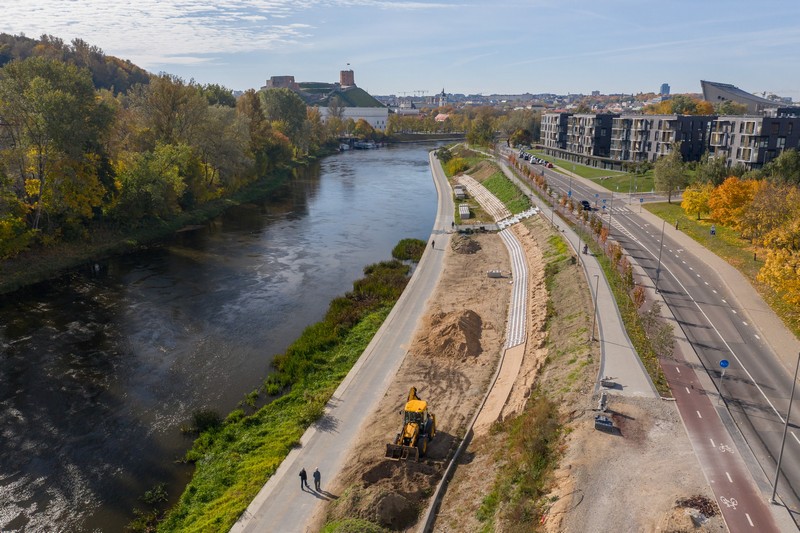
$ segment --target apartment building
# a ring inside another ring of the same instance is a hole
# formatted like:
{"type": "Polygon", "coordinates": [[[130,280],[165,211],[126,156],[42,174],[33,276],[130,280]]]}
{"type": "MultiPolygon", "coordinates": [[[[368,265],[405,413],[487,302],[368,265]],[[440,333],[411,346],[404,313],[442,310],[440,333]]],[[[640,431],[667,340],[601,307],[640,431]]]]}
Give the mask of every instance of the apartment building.
{"type": "Polygon", "coordinates": [[[754,116],[672,115],[634,115],[549,113],[542,116],[542,142],[545,152],[553,156],[599,168],[620,169],[625,162],[652,162],[671,152],[679,141],[684,161],[698,161],[707,150],[713,157],[724,157],[730,165],[743,164],[748,168],[759,168],[779,155],[784,149],[800,147],[800,112],[790,107],[779,111],[774,117],[754,116]]]}

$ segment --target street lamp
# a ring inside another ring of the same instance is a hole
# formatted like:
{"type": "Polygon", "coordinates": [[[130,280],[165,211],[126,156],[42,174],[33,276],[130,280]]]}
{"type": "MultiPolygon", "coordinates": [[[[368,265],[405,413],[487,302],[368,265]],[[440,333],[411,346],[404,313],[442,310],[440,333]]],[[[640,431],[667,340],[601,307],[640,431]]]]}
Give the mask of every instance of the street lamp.
{"type": "Polygon", "coordinates": [[[772,495],[769,501],[772,505],[778,503],[775,499],[777,490],[778,478],[782,461],[782,460],[789,422],[796,385],[798,373],[798,369],[800,369],[800,352],[799,352],[791,391],[790,400],[785,421],[782,441],[773,484],[773,490],[772,495]]]}
{"type": "Polygon", "coordinates": [[[598,295],[599,283],[599,275],[594,275],[595,281],[596,281],[595,288],[595,294],[594,292],[595,297],[594,306],[593,321],[592,325],[591,332],[590,342],[595,340],[594,333],[596,321],[597,313],[598,301],[599,293],[598,295]]]}

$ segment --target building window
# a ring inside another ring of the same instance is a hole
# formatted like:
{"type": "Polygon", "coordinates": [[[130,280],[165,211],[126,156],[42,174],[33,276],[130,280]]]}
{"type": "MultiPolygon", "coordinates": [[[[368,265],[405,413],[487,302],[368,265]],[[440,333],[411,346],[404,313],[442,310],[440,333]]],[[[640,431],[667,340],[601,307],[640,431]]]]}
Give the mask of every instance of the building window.
{"type": "Polygon", "coordinates": [[[772,122],[774,123],[771,123],[771,135],[776,136],[779,134],[779,128],[780,124],[776,122],[772,122]]]}
{"type": "Polygon", "coordinates": [[[793,122],[788,122],[788,124],[787,129],[788,127],[787,135],[792,135],[793,131],[793,122]]]}
{"type": "Polygon", "coordinates": [[[777,140],[776,148],[782,151],[785,147],[786,142],[786,138],[784,137],[778,137],[777,140]]]}

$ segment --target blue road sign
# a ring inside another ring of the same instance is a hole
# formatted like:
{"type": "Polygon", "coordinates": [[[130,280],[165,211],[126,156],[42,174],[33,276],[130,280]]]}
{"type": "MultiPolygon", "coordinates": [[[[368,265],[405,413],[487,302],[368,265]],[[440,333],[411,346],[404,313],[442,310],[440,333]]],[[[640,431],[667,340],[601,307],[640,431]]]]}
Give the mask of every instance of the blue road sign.
{"type": "Polygon", "coordinates": [[[572,192],[570,189],[568,192],[568,197],[571,197],[572,193],[572,192]]]}
{"type": "Polygon", "coordinates": [[[719,362],[721,368],[727,368],[729,365],[729,361],[724,359],[719,362]]]}
{"type": "Polygon", "coordinates": [[[643,203],[643,198],[641,198],[639,199],[640,203],[643,203]]]}

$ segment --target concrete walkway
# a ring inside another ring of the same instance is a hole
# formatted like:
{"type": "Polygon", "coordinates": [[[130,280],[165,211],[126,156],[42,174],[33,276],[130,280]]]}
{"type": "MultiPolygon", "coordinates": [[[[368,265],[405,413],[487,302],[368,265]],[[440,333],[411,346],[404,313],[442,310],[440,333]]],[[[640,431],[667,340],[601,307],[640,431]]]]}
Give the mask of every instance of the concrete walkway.
{"type": "Polygon", "coordinates": [[[410,342],[441,274],[445,247],[449,245],[449,234],[439,228],[449,228],[453,220],[454,207],[448,182],[439,165],[430,164],[438,195],[438,210],[432,237],[439,241],[438,247],[428,246],[408,285],[382,326],[326,406],[324,416],[304,433],[298,447],[291,451],[232,528],[231,532],[278,532],[297,533],[309,531],[309,522],[323,503],[339,496],[325,491],[328,482],[338,475],[347,457],[347,453],[363,425],[370,423],[371,414],[380,401],[406,355],[406,347],[410,342]],[[322,476],[322,491],[300,490],[298,473],[303,466],[310,473],[318,466],[322,476]]]}
{"type": "MultiPolygon", "coordinates": [[[[657,392],[627,334],[611,289],[595,256],[581,254],[582,243],[578,235],[552,212],[552,206],[547,204],[536,195],[531,195],[531,201],[540,208],[542,216],[552,221],[572,248],[582,265],[596,306],[596,320],[598,332],[594,339],[599,340],[601,349],[600,378],[608,378],[616,385],[609,391],[615,394],[646,397],[658,397],[657,392]]],[[[497,160],[498,163],[506,176],[524,191],[530,190],[508,167],[504,162],[497,160]]],[[[599,378],[596,389],[600,388],[599,378]]]]}

